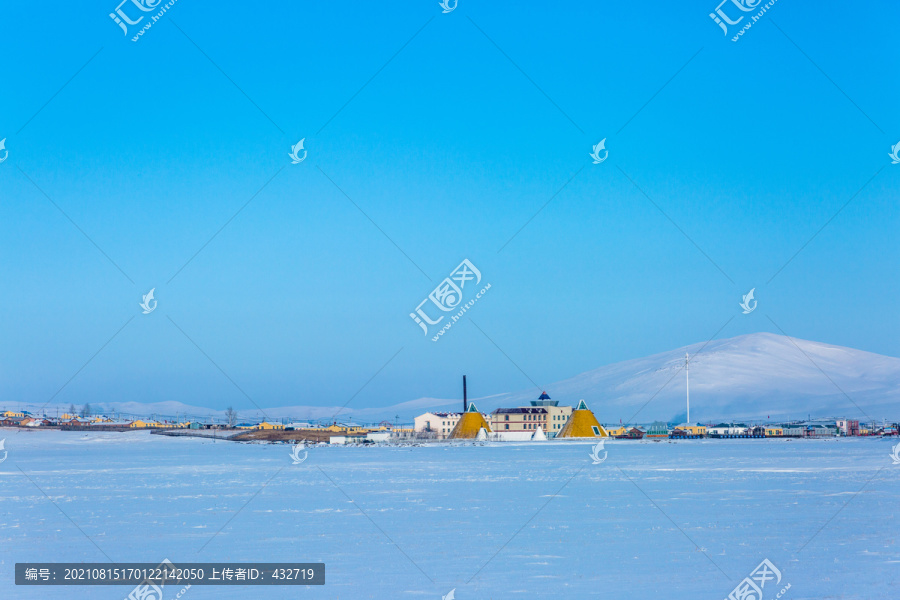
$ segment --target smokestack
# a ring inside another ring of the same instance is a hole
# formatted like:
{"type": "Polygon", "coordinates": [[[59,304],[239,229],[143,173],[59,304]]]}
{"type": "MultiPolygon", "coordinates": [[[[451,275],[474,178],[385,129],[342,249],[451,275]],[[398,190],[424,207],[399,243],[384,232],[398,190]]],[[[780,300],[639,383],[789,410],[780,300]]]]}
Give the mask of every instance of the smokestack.
{"type": "Polygon", "coordinates": [[[467,390],[466,377],[464,374],[463,379],[463,413],[467,412],[467,390]]]}

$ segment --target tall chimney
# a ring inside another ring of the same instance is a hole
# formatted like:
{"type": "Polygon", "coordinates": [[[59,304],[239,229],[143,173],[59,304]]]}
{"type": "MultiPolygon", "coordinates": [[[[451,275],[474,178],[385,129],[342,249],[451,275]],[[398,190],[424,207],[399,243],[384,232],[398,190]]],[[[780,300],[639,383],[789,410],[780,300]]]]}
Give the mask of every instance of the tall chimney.
{"type": "Polygon", "coordinates": [[[467,392],[466,377],[464,374],[463,379],[463,412],[467,412],[467,392]]]}

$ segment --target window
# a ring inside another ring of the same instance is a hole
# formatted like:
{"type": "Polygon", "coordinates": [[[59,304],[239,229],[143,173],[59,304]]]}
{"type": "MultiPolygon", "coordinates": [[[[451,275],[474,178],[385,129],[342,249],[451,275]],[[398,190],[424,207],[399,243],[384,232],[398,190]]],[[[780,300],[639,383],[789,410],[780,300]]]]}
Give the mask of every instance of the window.
{"type": "Polygon", "coordinates": [[[509,414],[505,415],[505,420],[508,421],[509,421],[509,415],[507,415],[509,414]]]}
{"type": "Polygon", "coordinates": [[[507,429],[509,429],[509,424],[505,424],[505,429],[509,430],[507,429]]]}
{"type": "Polygon", "coordinates": [[[600,436],[600,431],[598,427],[596,426],[591,426],[592,430],[596,436],[600,436]]]}

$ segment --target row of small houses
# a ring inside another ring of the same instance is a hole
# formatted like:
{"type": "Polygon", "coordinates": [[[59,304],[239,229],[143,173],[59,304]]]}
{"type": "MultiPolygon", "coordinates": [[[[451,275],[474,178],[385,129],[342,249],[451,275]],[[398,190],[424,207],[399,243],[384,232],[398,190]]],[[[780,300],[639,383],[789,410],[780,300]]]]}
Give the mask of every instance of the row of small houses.
{"type": "MultiPolygon", "coordinates": [[[[45,426],[54,426],[64,428],[129,429],[193,429],[224,428],[224,425],[216,425],[194,421],[162,421],[150,419],[117,420],[102,416],[84,417],[65,414],[57,418],[34,416],[25,412],[5,411],[0,414],[0,426],[34,427],[45,426]]],[[[286,429],[285,424],[263,422],[259,423],[242,423],[234,426],[238,429],[286,429]]]]}
{"type": "Polygon", "coordinates": [[[196,421],[161,421],[150,419],[117,420],[102,416],[82,417],[65,414],[58,418],[36,417],[26,412],[6,411],[0,413],[0,426],[31,427],[57,427],[61,429],[94,430],[158,429],[186,429],[190,430],[211,429],[274,430],[304,430],[324,433],[331,437],[334,443],[345,443],[362,440],[373,441],[387,441],[389,437],[411,438],[414,430],[384,425],[368,427],[351,424],[333,424],[326,427],[318,426],[305,422],[281,423],[264,421],[255,423],[247,422],[238,423],[231,427],[216,423],[204,423],[196,421]]]}

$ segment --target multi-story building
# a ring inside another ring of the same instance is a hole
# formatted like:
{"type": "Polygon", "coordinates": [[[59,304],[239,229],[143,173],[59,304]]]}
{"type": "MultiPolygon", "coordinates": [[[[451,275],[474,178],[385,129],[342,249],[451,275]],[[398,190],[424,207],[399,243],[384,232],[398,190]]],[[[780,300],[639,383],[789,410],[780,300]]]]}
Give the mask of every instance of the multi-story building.
{"type": "Polygon", "coordinates": [[[551,399],[544,391],[538,399],[530,402],[531,407],[499,408],[492,412],[490,416],[490,425],[493,432],[510,432],[533,431],[540,427],[548,437],[554,437],[563,427],[571,415],[573,410],[571,406],[558,406],[558,402],[551,399]]]}
{"type": "Polygon", "coordinates": [[[842,435],[849,436],[860,436],[860,431],[859,420],[851,420],[843,419],[836,421],[837,428],[841,431],[842,435]]]}
{"type": "Polygon", "coordinates": [[[429,412],[414,418],[414,428],[416,433],[433,433],[439,439],[447,438],[462,416],[461,412],[429,412]]]}

